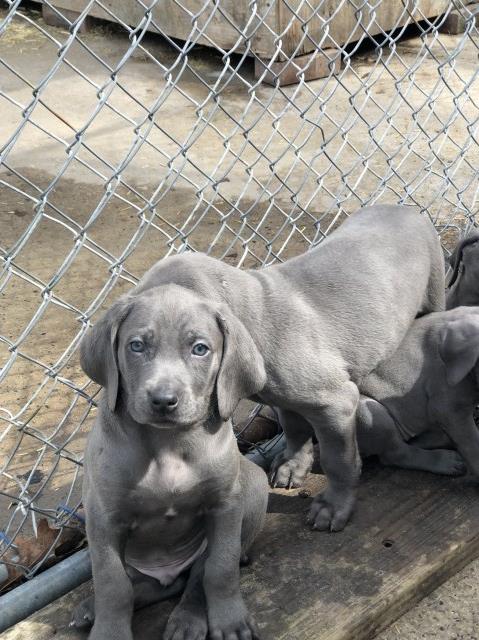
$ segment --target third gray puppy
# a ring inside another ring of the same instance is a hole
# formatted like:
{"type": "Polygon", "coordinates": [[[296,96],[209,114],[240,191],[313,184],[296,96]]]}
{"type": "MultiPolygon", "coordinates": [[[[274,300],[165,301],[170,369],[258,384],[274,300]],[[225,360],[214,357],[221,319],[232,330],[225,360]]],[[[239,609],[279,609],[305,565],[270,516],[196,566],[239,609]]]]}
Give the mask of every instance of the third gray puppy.
{"type": "Polygon", "coordinates": [[[465,471],[462,458],[474,475],[479,476],[479,433],[473,418],[474,407],[479,400],[478,368],[479,350],[479,307],[460,307],[445,312],[433,313],[416,320],[396,353],[362,381],[360,387],[363,396],[358,411],[358,434],[361,452],[365,455],[378,454],[383,462],[398,466],[457,476],[465,471]],[[420,447],[440,447],[449,444],[451,439],[462,457],[455,451],[438,449],[430,451],[420,447]]]}
{"type": "Polygon", "coordinates": [[[444,308],[444,261],[437,234],[431,222],[413,207],[373,206],[355,213],[317,248],[282,264],[256,271],[241,271],[207,256],[186,254],[162,260],[145,275],[137,291],[173,283],[193,291],[205,302],[223,304],[242,324],[263,357],[266,373],[265,385],[255,396],[265,403],[279,408],[280,421],[287,438],[287,448],[275,465],[274,481],[278,486],[300,485],[312,464],[311,425],[321,446],[322,463],[329,485],[313,502],[309,520],[319,530],[339,530],[344,527],[353,509],[361,465],[355,433],[356,411],[359,399],[358,381],[396,350],[415,317],[444,308]]]}

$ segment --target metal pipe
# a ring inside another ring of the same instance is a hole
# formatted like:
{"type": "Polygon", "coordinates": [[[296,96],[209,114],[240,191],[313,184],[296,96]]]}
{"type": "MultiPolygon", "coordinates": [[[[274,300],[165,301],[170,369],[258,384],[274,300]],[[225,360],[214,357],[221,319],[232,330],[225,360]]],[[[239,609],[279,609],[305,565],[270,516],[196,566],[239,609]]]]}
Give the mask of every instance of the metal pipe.
{"type": "Polygon", "coordinates": [[[91,578],[91,564],[88,549],[84,549],[76,553],[43,572],[0,597],[0,633],[53,601],[91,578]]]}

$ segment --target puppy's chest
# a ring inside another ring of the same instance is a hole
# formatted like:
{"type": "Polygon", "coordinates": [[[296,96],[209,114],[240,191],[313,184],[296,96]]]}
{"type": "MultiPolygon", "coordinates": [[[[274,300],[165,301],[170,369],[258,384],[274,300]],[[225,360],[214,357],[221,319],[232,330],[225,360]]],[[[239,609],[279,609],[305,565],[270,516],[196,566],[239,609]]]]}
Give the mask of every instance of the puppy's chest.
{"type": "Polygon", "coordinates": [[[134,498],[145,500],[151,500],[158,501],[173,496],[182,497],[186,497],[194,491],[198,484],[200,479],[200,474],[198,469],[187,461],[183,457],[171,454],[165,454],[158,459],[154,459],[150,461],[143,471],[142,475],[138,479],[137,484],[132,493],[134,498]]]}

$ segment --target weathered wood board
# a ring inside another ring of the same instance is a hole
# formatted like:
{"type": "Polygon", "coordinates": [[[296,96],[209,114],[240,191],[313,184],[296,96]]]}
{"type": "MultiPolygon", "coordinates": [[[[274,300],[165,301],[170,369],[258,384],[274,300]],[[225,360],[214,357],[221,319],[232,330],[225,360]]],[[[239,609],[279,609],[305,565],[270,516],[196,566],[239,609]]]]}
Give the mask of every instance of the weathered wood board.
{"type": "MultiPolygon", "coordinates": [[[[388,469],[369,463],[364,471],[356,514],[344,532],[333,534],[314,532],[305,526],[304,519],[310,500],[298,496],[298,491],[273,491],[271,496],[266,527],[255,544],[252,565],[242,570],[242,592],[259,625],[262,640],[369,640],[441,583],[479,555],[479,487],[463,479],[452,479],[416,472],[388,469]]],[[[68,629],[71,609],[87,594],[89,586],[85,585],[1,635],[6,640],[85,640],[86,634],[68,629]]],[[[170,601],[138,611],[134,619],[134,640],[159,640],[168,615],[177,601],[170,601]]],[[[321,487],[322,477],[310,475],[306,486],[313,494],[321,487]]]]}
{"type": "MultiPolygon", "coordinates": [[[[332,534],[311,531],[303,522],[310,500],[298,496],[298,491],[275,490],[271,495],[266,527],[255,545],[252,565],[242,570],[242,591],[259,625],[262,640],[367,640],[385,628],[424,596],[479,555],[479,487],[464,479],[453,479],[417,472],[387,469],[369,463],[364,470],[356,515],[343,532],[332,534]]],[[[134,625],[136,640],[158,640],[172,603],[150,607],[136,614],[134,625]]],[[[310,475],[306,486],[314,494],[321,485],[322,477],[310,475]]]]}
{"type": "MultiPolygon", "coordinates": [[[[206,3],[202,0],[157,0],[145,0],[144,6],[152,6],[152,20],[147,29],[182,40],[194,39],[198,43],[240,53],[247,51],[267,59],[277,55],[278,60],[309,53],[318,49],[333,48],[357,41],[366,32],[371,36],[420,20],[443,14],[450,5],[450,0],[417,0],[413,3],[406,3],[395,0],[385,0],[366,6],[363,0],[355,0],[341,3],[336,0],[327,0],[307,2],[300,0],[257,0],[254,14],[247,0],[223,0],[218,7],[216,3],[206,3]],[[281,50],[278,54],[278,42],[281,38],[281,50]]],[[[92,4],[88,15],[133,26],[140,24],[146,10],[135,0],[104,0],[101,6],[92,4]]],[[[88,5],[87,0],[53,0],[55,7],[79,13],[88,5]]]]}

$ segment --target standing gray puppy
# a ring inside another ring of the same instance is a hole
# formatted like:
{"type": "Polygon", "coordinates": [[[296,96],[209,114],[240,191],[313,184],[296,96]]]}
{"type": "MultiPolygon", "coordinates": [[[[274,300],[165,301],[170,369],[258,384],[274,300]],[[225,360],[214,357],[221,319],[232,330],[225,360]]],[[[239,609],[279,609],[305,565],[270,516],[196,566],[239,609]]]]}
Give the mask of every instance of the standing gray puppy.
{"type": "Polygon", "coordinates": [[[360,472],[360,462],[355,431],[355,419],[359,396],[357,382],[395,351],[416,316],[444,308],[444,259],[437,234],[431,222],[414,208],[394,206],[374,206],[355,213],[316,249],[282,264],[255,271],[242,271],[203,255],[185,254],[160,261],[143,277],[139,291],[173,283],[195,292],[205,303],[221,304],[241,325],[263,358],[266,372],[265,385],[254,394],[263,402],[279,408],[280,421],[287,438],[287,448],[276,462],[273,480],[277,486],[300,486],[312,464],[311,425],[320,444],[323,468],[328,479],[327,489],[314,499],[309,518],[316,529],[335,531],[344,527],[353,509],[360,472]]]}
{"type": "Polygon", "coordinates": [[[479,231],[471,234],[459,242],[451,255],[449,260],[453,270],[451,277],[450,277],[446,294],[446,308],[449,309],[463,305],[472,306],[479,305],[479,231]]]}
{"type": "Polygon", "coordinates": [[[240,455],[229,418],[239,399],[261,391],[266,380],[263,360],[249,333],[229,309],[176,285],[156,287],[148,276],[131,294],[121,298],[87,334],[81,345],[81,364],[89,376],[105,388],[85,455],[83,496],[93,573],[95,595],[76,610],[72,623],[78,627],[95,620],[89,640],[132,640],[131,619],[133,610],[185,590],[170,618],[163,640],[204,640],[208,632],[211,640],[252,640],[255,630],[239,591],[239,564],[262,525],[266,511],[268,488],[265,472],[240,455]]]}

